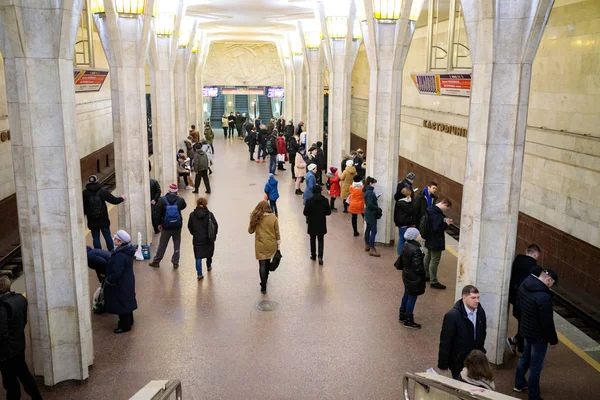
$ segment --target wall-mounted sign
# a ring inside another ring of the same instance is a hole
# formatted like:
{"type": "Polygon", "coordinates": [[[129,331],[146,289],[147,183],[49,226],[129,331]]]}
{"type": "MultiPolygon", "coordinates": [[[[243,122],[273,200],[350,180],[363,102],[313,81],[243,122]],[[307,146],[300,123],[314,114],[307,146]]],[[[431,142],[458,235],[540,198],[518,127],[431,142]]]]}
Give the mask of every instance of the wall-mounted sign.
{"type": "Polygon", "coordinates": [[[272,98],[283,98],[284,96],[284,88],[282,87],[268,87],[267,90],[267,97],[272,98]]]}
{"type": "Polygon", "coordinates": [[[256,88],[248,87],[222,87],[221,93],[225,95],[265,95],[265,87],[254,87],[256,88]]]}
{"type": "Polygon", "coordinates": [[[109,72],[108,70],[74,69],[74,75],[75,91],[76,93],[91,92],[95,92],[100,91],[105,80],[109,72]]]}
{"type": "Polygon", "coordinates": [[[426,94],[450,96],[469,97],[471,93],[471,73],[456,73],[438,74],[434,73],[424,74],[418,74],[412,73],[411,77],[419,93],[426,94]]]}
{"type": "Polygon", "coordinates": [[[423,120],[423,127],[430,129],[439,131],[447,133],[466,138],[468,134],[468,129],[441,123],[429,121],[430,120],[423,120]]]}
{"type": "Polygon", "coordinates": [[[218,97],[219,92],[218,87],[203,87],[203,97],[218,97]]]}

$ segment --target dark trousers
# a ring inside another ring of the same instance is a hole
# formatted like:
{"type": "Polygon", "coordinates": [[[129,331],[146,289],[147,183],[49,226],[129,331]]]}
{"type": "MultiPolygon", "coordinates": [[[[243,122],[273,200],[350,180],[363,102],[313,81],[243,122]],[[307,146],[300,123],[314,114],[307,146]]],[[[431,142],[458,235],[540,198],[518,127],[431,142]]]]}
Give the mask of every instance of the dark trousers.
{"type": "Polygon", "coordinates": [[[173,239],[174,251],[171,260],[173,264],[179,264],[180,256],[181,233],[181,229],[173,230],[164,230],[164,228],[161,232],[158,249],[157,250],[153,262],[160,262],[164,255],[166,249],[171,238],[173,239]]]}
{"type": "Polygon", "coordinates": [[[310,234],[310,240],[311,256],[314,257],[317,255],[317,238],[318,240],[318,257],[319,259],[323,259],[324,247],[324,235],[322,234],[318,235],[314,235],[310,234]]]}
{"type": "Polygon", "coordinates": [[[323,185],[322,172],[324,172],[320,169],[317,169],[316,176],[316,180],[318,184],[323,185]]]}
{"type": "Polygon", "coordinates": [[[261,290],[266,290],[268,277],[269,275],[269,269],[271,261],[272,260],[269,259],[265,260],[259,260],[259,270],[261,290]]]}
{"type": "Polygon", "coordinates": [[[335,203],[336,197],[331,197],[330,200],[330,209],[335,210],[335,203]]]}
{"type": "Polygon", "coordinates": [[[408,294],[405,289],[405,291],[401,302],[400,311],[404,310],[407,314],[412,315],[414,312],[414,308],[417,300],[417,296],[413,296],[408,294]]]}
{"type": "Polygon", "coordinates": [[[269,200],[269,201],[271,208],[272,209],[274,214],[278,217],[278,211],[276,203],[276,200],[269,200]]]}
{"type": "Polygon", "coordinates": [[[256,146],[257,145],[249,145],[248,148],[249,146],[250,160],[253,161],[254,161],[254,154],[256,146]]]}
{"type": "Polygon", "coordinates": [[[233,137],[234,133],[234,128],[233,126],[229,126],[228,128],[228,132],[231,137],[233,137]]]}
{"type": "Polygon", "coordinates": [[[228,134],[228,127],[223,127],[224,135],[225,138],[227,138],[228,134]]]}
{"type": "Polygon", "coordinates": [[[106,242],[108,252],[112,252],[114,248],[114,245],[110,229],[109,227],[105,228],[95,229],[90,229],[92,235],[93,243],[93,247],[96,249],[101,249],[100,232],[101,232],[106,242]]]}
{"type": "Polygon", "coordinates": [[[291,167],[292,177],[295,181],[296,178],[295,171],[295,158],[296,154],[289,154],[289,160],[291,167]]]}
{"type": "Polygon", "coordinates": [[[532,343],[525,339],[524,344],[524,350],[520,357],[517,368],[515,378],[515,383],[514,387],[519,388],[524,388],[527,383],[529,399],[532,400],[537,400],[541,399],[540,394],[540,382],[541,372],[543,368],[545,358],[547,351],[547,343],[532,343]],[[529,379],[526,380],[525,375],[529,369],[529,379]]]}
{"type": "Polygon", "coordinates": [[[241,127],[239,128],[236,127],[237,133],[238,133],[238,137],[242,137],[242,129],[241,127]]]}
{"type": "Polygon", "coordinates": [[[266,150],[264,145],[260,144],[259,143],[258,148],[257,159],[259,159],[262,157],[263,160],[265,160],[267,155],[266,150]]]}
{"type": "Polygon", "coordinates": [[[208,176],[208,172],[209,171],[205,170],[203,171],[197,172],[195,178],[195,190],[197,193],[200,185],[200,180],[202,179],[206,188],[206,192],[210,193],[211,189],[209,180],[208,176]]]}
{"type": "Polygon", "coordinates": [[[131,313],[119,315],[118,328],[122,329],[125,331],[130,331],[134,323],[133,311],[131,313]]]}
{"type": "Polygon", "coordinates": [[[269,172],[273,174],[275,174],[276,169],[277,165],[277,161],[276,160],[277,158],[275,154],[270,154],[269,157],[270,161],[269,162],[269,172]]]}
{"type": "MultiPolygon", "coordinates": [[[[357,224],[357,220],[358,214],[352,214],[352,226],[355,233],[358,233],[357,224]]],[[[364,221],[364,214],[361,214],[363,218],[364,221]]],[[[344,205],[348,204],[344,202],[344,205]]]]}
{"type": "Polygon", "coordinates": [[[17,400],[21,399],[21,395],[20,384],[22,384],[25,391],[33,400],[41,400],[42,397],[37,387],[35,380],[30,372],[26,363],[24,353],[0,363],[0,370],[2,377],[4,387],[7,393],[6,398],[8,400],[17,400]]]}

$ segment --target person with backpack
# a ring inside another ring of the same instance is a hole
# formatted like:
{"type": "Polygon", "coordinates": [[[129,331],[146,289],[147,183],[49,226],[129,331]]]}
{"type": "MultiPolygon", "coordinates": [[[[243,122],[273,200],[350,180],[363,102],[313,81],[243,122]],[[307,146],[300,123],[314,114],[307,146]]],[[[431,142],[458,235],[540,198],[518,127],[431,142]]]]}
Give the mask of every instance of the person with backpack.
{"type": "Polygon", "coordinates": [[[285,171],[284,164],[288,161],[287,154],[287,148],[286,144],[285,139],[282,132],[274,131],[277,137],[277,154],[278,170],[285,171]]]}
{"type": "Polygon", "coordinates": [[[295,168],[296,156],[298,152],[299,147],[299,138],[297,135],[286,139],[286,147],[289,158],[292,174],[292,178],[295,182],[296,178],[296,173],[295,168]]]}
{"type": "Polygon", "coordinates": [[[421,325],[414,322],[414,308],[418,296],[424,294],[426,285],[425,280],[425,270],[423,264],[424,255],[421,249],[421,245],[419,241],[421,238],[418,229],[411,227],[404,232],[403,243],[403,247],[400,252],[401,254],[400,260],[401,262],[402,276],[404,287],[404,292],[399,311],[399,321],[404,323],[405,328],[420,329],[421,325]]]}
{"type": "Polygon", "coordinates": [[[196,202],[196,209],[190,214],[188,222],[188,229],[193,237],[193,243],[194,253],[197,275],[197,280],[201,281],[204,277],[202,273],[202,260],[206,259],[207,270],[209,273],[212,269],[212,258],[214,254],[216,236],[218,232],[218,224],[212,212],[207,209],[208,199],[204,197],[199,197],[196,202]]]}
{"type": "Polygon", "coordinates": [[[262,129],[258,129],[256,134],[258,147],[258,151],[256,161],[257,163],[261,162],[260,158],[262,154],[262,162],[264,163],[265,161],[267,152],[266,151],[266,143],[268,136],[268,135],[267,131],[262,129]]]}
{"type": "Polygon", "coordinates": [[[200,180],[203,180],[206,188],[206,192],[204,193],[211,194],[211,188],[208,176],[208,172],[210,167],[209,163],[210,163],[208,156],[201,146],[198,146],[192,164],[192,170],[196,173],[195,180],[195,189],[192,193],[197,193],[200,185],[200,180]]]}
{"type": "Polygon", "coordinates": [[[34,400],[41,400],[42,397],[37,387],[36,382],[27,365],[25,359],[26,340],[25,333],[25,327],[27,323],[27,300],[22,294],[11,291],[11,280],[6,276],[0,276],[0,332],[2,333],[0,351],[0,370],[4,387],[6,391],[6,399],[21,399],[21,392],[20,385],[23,385],[24,391],[34,400]]]}
{"type": "Polygon", "coordinates": [[[174,251],[171,261],[175,270],[179,267],[181,236],[183,221],[181,212],[187,205],[184,199],[178,196],[178,186],[175,184],[171,184],[167,194],[159,200],[157,206],[160,211],[160,217],[161,225],[158,227],[161,232],[159,245],[153,260],[149,265],[152,267],[159,268],[167,246],[171,238],[173,239],[174,251]]]}
{"type": "MultiPolygon", "coordinates": [[[[267,137],[266,144],[266,150],[269,156],[270,161],[269,164],[269,173],[276,175],[275,171],[277,166],[277,154],[278,150],[277,145],[277,137],[275,133],[267,137]]],[[[267,136],[266,130],[266,126],[261,124],[261,131],[264,130],[267,136]]]]}
{"type": "Polygon", "coordinates": [[[380,217],[377,196],[374,191],[374,184],[378,181],[371,177],[367,177],[365,187],[363,188],[365,207],[365,218],[366,226],[364,239],[365,241],[365,251],[368,251],[370,256],[376,257],[380,257],[380,255],[375,248],[375,240],[377,232],[377,221],[380,217]]]}
{"type": "MultiPolygon", "coordinates": [[[[257,134],[255,130],[253,130],[248,133],[248,135],[244,138],[244,142],[247,144],[250,155],[250,161],[255,161],[254,157],[254,153],[256,149],[257,141],[257,134]]],[[[257,158],[258,158],[260,154],[260,150],[257,156],[257,158]]]]}
{"type": "Polygon", "coordinates": [[[445,231],[449,225],[453,222],[451,218],[446,218],[444,212],[448,210],[452,204],[449,199],[445,198],[427,210],[427,218],[423,218],[419,227],[425,242],[425,246],[428,250],[425,259],[425,270],[431,283],[430,287],[436,289],[446,289],[445,285],[439,283],[437,276],[438,268],[441,257],[441,253],[445,250],[445,231]]]}
{"type": "Polygon", "coordinates": [[[396,201],[394,209],[394,220],[395,224],[398,228],[399,236],[397,251],[397,254],[400,256],[402,252],[404,241],[405,232],[411,227],[414,226],[414,214],[412,198],[411,199],[412,193],[409,188],[402,188],[401,193],[403,197],[397,201],[396,201]]]}
{"type": "Polygon", "coordinates": [[[264,191],[271,207],[276,217],[278,217],[278,212],[276,202],[279,197],[278,186],[278,181],[275,179],[274,174],[270,173],[268,180],[265,186],[264,191]]]}
{"type": "Polygon", "coordinates": [[[204,138],[203,143],[204,145],[204,141],[210,146],[211,150],[211,154],[214,154],[214,148],[213,143],[215,135],[211,127],[209,121],[205,122],[204,131],[204,138]]]}
{"type": "Polygon", "coordinates": [[[97,249],[101,249],[100,232],[101,232],[105,240],[108,251],[112,251],[114,246],[110,229],[110,222],[106,202],[115,205],[122,203],[125,199],[124,195],[117,197],[113,196],[110,192],[102,188],[96,175],[91,175],[83,193],[83,201],[84,213],[87,218],[87,225],[91,232],[93,241],[93,247],[97,249]]]}

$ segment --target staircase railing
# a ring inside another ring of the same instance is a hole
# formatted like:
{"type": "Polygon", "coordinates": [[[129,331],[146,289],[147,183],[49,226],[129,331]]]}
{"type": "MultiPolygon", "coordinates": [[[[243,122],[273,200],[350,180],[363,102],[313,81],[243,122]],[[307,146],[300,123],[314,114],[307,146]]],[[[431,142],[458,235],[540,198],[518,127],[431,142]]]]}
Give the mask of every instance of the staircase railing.
{"type": "Polygon", "coordinates": [[[182,386],[180,380],[173,380],[169,381],[165,380],[156,380],[150,382],[133,396],[129,400],[168,400],[175,392],[175,400],[182,400],[182,386]]]}
{"type": "Polygon", "coordinates": [[[431,398],[436,399],[442,398],[431,392],[432,390],[444,393],[449,396],[443,398],[467,400],[504,400],[515,399],[514,397],[508,396],[492,391],[474,386],[440,375],[429,373],[420,373],[416,374],[406,373],[403,378],[403,391],[405,400],[411,400],[409,392],[409,384],[411,380],[415,383],[414,398],[423,399],[431,398]]]}

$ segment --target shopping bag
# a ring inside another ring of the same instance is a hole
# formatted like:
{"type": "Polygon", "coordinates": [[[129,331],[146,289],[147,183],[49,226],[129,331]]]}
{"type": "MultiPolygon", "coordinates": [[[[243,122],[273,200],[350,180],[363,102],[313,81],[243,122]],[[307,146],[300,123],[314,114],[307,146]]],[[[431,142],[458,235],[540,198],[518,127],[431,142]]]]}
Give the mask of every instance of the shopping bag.
{"type": "Polygon", "coordinates": [[[270,271],[275,271],[278,267],[282,258],[282,254],[281,254],[280,250],[277,250],[273,258],[270,263],[269,268],[270,271]]]}
{"type": "Polygon", "coordinates": [[[138,245],[135,254],[135,259],[138,261],[143,261],[144,259],[143,253],[142,250],[142,246],[140,245],[138,245]]]}
{"type": "Polygon", "coordinates": [[[99,287],[94,294],[93,299],[93,308],[92,306],[93,313],[98,314],[104,313],[105,306],[104,289],[104,283],[99,287]]]}

